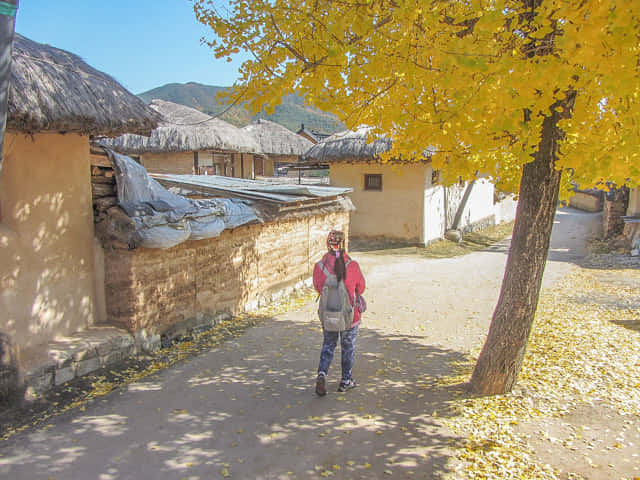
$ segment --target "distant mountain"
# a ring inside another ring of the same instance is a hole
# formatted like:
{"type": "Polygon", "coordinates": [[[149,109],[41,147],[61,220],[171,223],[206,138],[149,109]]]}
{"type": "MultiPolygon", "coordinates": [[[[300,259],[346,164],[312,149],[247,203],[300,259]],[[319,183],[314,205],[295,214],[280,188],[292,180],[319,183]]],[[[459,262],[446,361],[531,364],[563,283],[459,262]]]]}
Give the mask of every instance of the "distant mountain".
{"type": "MultiPolygon", "coordinates": [[[[265,118],[284,126],[295,132],[300,129],[302,123],[307,130],[314,130],[326,133],[333,133],[344,130],[345,126],[333,115],[319,110],[313,107],[305,105],[302,97],[294,94],[285,96],[281,104],[276,107],[274,113],[270,115],[261,112],[252,117],[243,103],[235,105],[221,115],[220,118],[237,126],[244,126],[248,124],[254,119],[265,118]]],[[[219,104],[216,97],[219,91],[227,91],[232,87],[210,86],[191,82],[184,84],[172,83],[138,94],[147,104],[154,99],[160,99],[188,106],[211,115],[216,115],[228,108],[228,104],[219,104]]]]}

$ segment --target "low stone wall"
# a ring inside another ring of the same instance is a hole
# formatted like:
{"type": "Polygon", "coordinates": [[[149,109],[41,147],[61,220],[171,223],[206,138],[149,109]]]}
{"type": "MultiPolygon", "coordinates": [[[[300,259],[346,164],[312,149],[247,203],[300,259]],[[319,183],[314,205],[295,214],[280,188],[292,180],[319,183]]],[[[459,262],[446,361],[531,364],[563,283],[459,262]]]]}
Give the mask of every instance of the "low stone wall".
{"type": "Polygon", "coordinates": [[[306,215],[288,219],[275,219],[268,223],[245,226],[224,232],[217,238],[184,243],[168,249],[140,249],[109,248],[105,249],[105,294],[108,323],[134,334],[141,332],[171,337],[180,336],[180,325],[191,328],[200,323],[206,324],[223,312],[233,314],[254,309],[269,302],[284,291],[300,286],[311,277],[314,265],[326,251],[326,234],[333,228],[339,228],[348,233],[349,212],[337,212],[309,211],[306,215]]]}
{"type": "Polygon", "coordinates": [[[602,211],[603,207],[603,192],[598,190],[599,191],[576,191],[574,195],[569,198],[569,206],[581,210],[594,213],[602,211]]]}
{"type": "Polygon", "coordinates": [[[469,233],[477,231],[481,231],[485,229],[496,225],[496,220],[494,214],[489,216],[485,217],[467,225],[460,229],[464,233],[469,233]]]}
{"type": "Polygon", "coordinates": [[[26,365],[25,376],[26,399],[32,399],[52,388],[67,382],[77,377],[81,377],[134,355],[150,352],[160,348],[160,339],[140,336],[135,337],[123,330],[99,325],[49,343],[42,351],[43,358],[34,365],[26,365]]]}

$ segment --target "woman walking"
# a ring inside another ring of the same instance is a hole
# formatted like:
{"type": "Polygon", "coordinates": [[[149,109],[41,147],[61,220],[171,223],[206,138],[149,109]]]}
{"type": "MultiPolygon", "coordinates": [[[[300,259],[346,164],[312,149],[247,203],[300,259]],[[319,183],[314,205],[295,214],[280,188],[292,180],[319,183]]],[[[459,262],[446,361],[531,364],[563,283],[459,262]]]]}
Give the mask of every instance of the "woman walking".
{"type": "Polygon", "coordinates": [[[316,392],[320,397],[327,394],[326,379],[338,340],[341,340],[341,361],[342,373],[338,391],[343,392],[355,387],[356,383],[352,375],[355,353],[355,342],[363,308],[359,298],[365,289],[365,281],[358,263],[350,258],[345,251],[344,233],[333,229],[329,234],[327,240],[328,251],[320,262],[316,264],[313,276],[313,282],[316,290],[321,293],[327,279],[327,273],[335,275],[338,282],[343,281],[349,296],[349,301],[353,307],[353,321],[350,328],[340,332],[323,330],[323,342],[321,350],[316,382],[316,392]]]}

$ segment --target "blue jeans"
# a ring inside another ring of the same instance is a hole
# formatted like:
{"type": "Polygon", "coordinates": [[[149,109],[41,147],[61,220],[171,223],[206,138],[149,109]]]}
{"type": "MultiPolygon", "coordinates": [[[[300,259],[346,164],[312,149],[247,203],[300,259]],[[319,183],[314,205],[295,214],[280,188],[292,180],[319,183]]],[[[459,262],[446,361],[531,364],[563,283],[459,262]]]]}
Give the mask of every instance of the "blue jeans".
{"type": "Polygon", "coordinates": [[[331,332],[323,331],[324,336],[322,345],[318,370],[318,374],[322,373],[327,374],[336,348],[339,336],[341,337],[341,361],[342,373],[341,382],[347,382],[351,379],[354,362],[356,337],[357,336],[358,326],[342,332],[331,332]]]}

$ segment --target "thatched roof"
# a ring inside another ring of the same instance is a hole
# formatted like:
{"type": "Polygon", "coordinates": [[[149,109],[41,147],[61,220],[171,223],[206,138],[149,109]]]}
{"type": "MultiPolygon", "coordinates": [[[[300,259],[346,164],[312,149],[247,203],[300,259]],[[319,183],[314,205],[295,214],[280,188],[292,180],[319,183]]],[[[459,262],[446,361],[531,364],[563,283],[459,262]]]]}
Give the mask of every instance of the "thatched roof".
{"type": "Polygon", "coordinates": [[[150,137],[127,134],[114,139],[104,140],[102,144],[120,153],[131,154],[181,152],[210,150],[252,153],[260,153],[260,149],[256,141],[246,132],[218,118],[214,118],[199,111],[185,106],[170,102],[154,99],[149,106],[159,113],[163,118],[158,127],[152,132],[150,137]]]}
{"type": "Polygon", "coordinates": [[[314,143],[301,136],[274,122],[263,119],[259,119],[241,129],[250,134],[258,143],[262,152],[266,154],[277,155],[303,155],[314,143]]]}
{"type": "Polygon", "coordinates": [[[390,150],[392,145],[391,139],[384,137],[380,137],[368,143],[368,137],[371,127],[362,126],[355,131],[346,131],[337,133],[314,145],[303,155],[304,161],[318,162],[365,161],[369,161],[377,159],[381,154],[390,150]]]}
{"type": "Polygon", "coordinates": [[[127,132],[148,133],[157,125],[158,115],[146,106],[144,102],[124,88],[110,76],[93,68],[76,55],[53,47],[35,42],[16,33],[14,38],[11,71],[11,80],[8,96],[7,129],[21,132],[34,133],[45,131],[55,131],[114,136],[127,132]]]}

